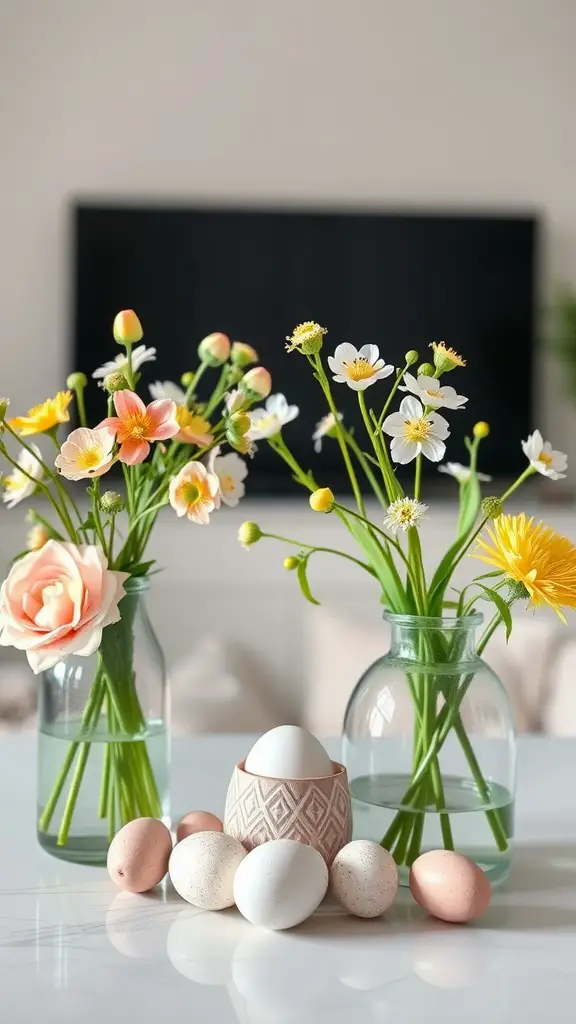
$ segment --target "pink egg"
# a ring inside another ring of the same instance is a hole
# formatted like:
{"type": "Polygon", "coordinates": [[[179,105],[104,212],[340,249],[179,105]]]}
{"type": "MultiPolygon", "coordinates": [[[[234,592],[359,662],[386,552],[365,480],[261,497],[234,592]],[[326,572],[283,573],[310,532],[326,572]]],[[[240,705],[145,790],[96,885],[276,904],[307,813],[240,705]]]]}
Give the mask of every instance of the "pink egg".
{"type": "Polygon", "coordinates": [[[445,921],[453,923],[464,923],[472,921],[484,913],[491,901],[491,885],[483,871],[472,861],[463,855],[453,851],[443,850],[428,851],[415,860],[411,868],[409,882],[412,895],[419,905],[431,915],[445,921]]]}
{"type": "Polygon", "coordinates": [[[223,832],[223,823],[218,817],[210,812],[202,810],[195,810],[187,813],[180,821],[177,827],[177,842],[179,842],[188,836],[199,832],[210,831],[223,832]]]}

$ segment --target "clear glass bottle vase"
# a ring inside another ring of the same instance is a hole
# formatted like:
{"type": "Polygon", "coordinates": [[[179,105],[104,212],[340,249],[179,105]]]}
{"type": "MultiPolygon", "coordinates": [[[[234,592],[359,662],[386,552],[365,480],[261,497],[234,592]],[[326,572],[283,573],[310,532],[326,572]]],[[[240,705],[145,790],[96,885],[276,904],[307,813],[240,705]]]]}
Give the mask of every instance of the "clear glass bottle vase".
{"type": "Polygon", "coordinates": [[[149,587],[149,579],[140,577],[125,581],[126,596],[119,603],[120,621],[105,628],[99,650],[90,657],[68,656],[40,676],[38,708],[38,839],[43,848],[61,859],[89,863],[105,863],[110,841],[118,829],[129,820],[143,815],[169,820],[168,770],[169,764],[168,704],[167,679],[163,655],[146,610],[144,596],[149,587]]]}
{"type": "Polygon", "coordinates": [[[462,852],[479,864],[493,884],[503,881],[509,871],[513,830],[516,745],[511,706],[506,691],[494,671],[476,654],[475,633],[483,618],[478,614],[462,618],[434,618],[385,614],[391,628],[391,650],[364,672],[350,699],[344,721],[343,760],[348,770],[352,797],[354,838],[368,838],[379,842],[392,852],[399,867],[401,883],[407,883],[411,862],[428,849],[448,848],[462,852]]]}

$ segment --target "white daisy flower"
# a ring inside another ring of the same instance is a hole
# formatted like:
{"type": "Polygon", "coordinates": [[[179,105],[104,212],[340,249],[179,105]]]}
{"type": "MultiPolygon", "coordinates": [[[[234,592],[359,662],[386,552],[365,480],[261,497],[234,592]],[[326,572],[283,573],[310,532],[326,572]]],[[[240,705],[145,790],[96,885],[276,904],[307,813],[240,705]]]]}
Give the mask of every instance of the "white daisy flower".
{"type": "Polygon", "coordinates": [[[248,473],[248,469],[243,459],[235,452],[231,452],[223,456],[216,457],[214,461],[214,472],[219,481],[221,499],[228,507],[236,507],[245,493],[244,481],[248,473]]]}
{"type": "Polygon", "coordinates": [[[224,401],[228,414],[231,415],[235,412],[241,410],[246,403],[246,395],[242,393],[239,389],[235,389],[226,394],[224,401]]]}
{"type": "Polygon", "coordinates": [[[407,497],[396,499],[388,508],[384,520],[384,524],[392,533],[397,533],[398,529],[402,529],[405,533],[407,529],[417,526],[422,518],[430,507],[416,499],[407,497]]]}
{"type": "Polygon", "coordinates": [[[522,448],[531,465],[537,472],[554,480],[565,478],[568,461],[566,454],[559,451],[553,450],[550,442],[544,442],[540,431],[536,430],[522,444],[522,448]]]}
{"type": "Polygon", "coordinates": [[[344,343],[337,346],[334,356],[328,356],[328,364],[334,376],[334,381],[338,383],[346,382],[351,389],[358,391],[364,390],[378,380],[387,377],[394,372],[394,367],[389,364],[385,364],[385,360],[379,357],[379,350],[376,345],[368,344],[357,350],[352,344],[344,343]]]}
{"type": "Polygon", "coordinates": [[[184,405],[186,401],[186,393],[176,382],[168,381],[157,381],[149,385],[149,389],[151,396],[154,400],[168,399],[172,401],[178,406],[184,405]]]}
{"type": "MultiPolygon", "coordinates": [[[[337,419],[333,413],[329,411],[317,424],[312,437],[315,452],[319,453],[322,448],[322,442],[323,438],[331,433],[336,428],[337,419]]],[[[343,417],[343,413],[337,413],[338,421],[342,421],[343,417]]]]}
{"type": "Polygon", "coordinates": [[[286,398],[283,394],[277,394],[269,397],[266,402],[265,408],[261,407],[254,409],[248,413],[252,424],[246,436],[249,441],[254,441],[269,438],[279,433],[283,426],[295,419],[299,413],[299,407],[288,405],[286,398]]]}
{"type": "MultiPolygon", "coordinates": [[[[438,467],[438,471],[445,474],[450,475],[456,479],[460,484],[465,482],[471,477],[471,472],[470,468],[459,463],[455,462],[448,462],[438,467]]],[[[476,472],[477,479],[482,482],[490,482],[493,478],[486,474],[476,472]]]]}
{"type": "MultiPolygon", "coordinates": [[[[110,373],[119,372],[125,372],[128,368],[128,361],[125,353],[121,353],[116,356],[114,360],[107,362],[95,370],[91,376],[96,379],[107,377],[110,373]]],[[[148,348],[144,345],[140,345],[132,350],[132,365],[133,371],[138,370],[143,363],[150,361],[154,361],[156,357],[156,348],[148,348]]]]}
{"type": "Polygon", "coordinates": [[[44,472],[41,462],[41,452],[36,445],[30,443],[30,447],[34,452],[34,456],[27,449],[22,449],[17,460],[20,468],[14,468],[12,473],[3,478],[3,501],[10,509],[32,494],[36,488],[36,482],[42,479],[44,472]]]}
{"type": "Polygon", "coordinates": [[[458,395],[453,387],[441,385],[440,381],[433,377],[420,374],[417,378],[407,372],[404,376],[404,386],[400,386],[398,390],[411,392],[417,396],[427,408],[437,409],[443,407],[454,410],[462,408],[468,400],[466,396],[458,395]]]}
{"type": "Polygon", "coordinates": [[[415,397],[407,397],[402,400],[399,411],[388,416],[383,423],[382,430],[393,437],[390,447],[392,460],[400,464],[407,464],[421,454],[433,462],[438,462],[443,458],[446,448],[444,441],[450,434],[449,426],[446,420],[436,412],[425,413],[422,405],[415,397]]]}

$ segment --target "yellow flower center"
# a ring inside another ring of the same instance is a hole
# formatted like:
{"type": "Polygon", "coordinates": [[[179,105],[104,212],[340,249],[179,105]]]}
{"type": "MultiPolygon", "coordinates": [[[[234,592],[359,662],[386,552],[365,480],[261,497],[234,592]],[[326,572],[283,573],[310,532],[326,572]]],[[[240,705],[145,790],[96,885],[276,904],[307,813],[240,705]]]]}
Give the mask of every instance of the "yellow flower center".
{"type": "Polygon", "coordinates": [[[344,363],[348,375],[350,379],[357,382],[368,378],[372,376],[374,371],[373,366],[366,358],[358,357],[351,363],[344,363]]]}
{"type": "Polygon", "coordinates": [[[424,389],[424,393],[428,396],[434,398],[438,398],[443,399],[443,391],[439,388],[435,389],[437,390],[424,389]]]}
{"type": "Polygon", "coordinates": [[[235,479],[229,474],[221,477],[220,480],[221,489],[225,492],[229,494],[234,492],[236,488],[235,479]]]}
{"type": "Polygon", "coordinates": [[[435,353],[444,360],[450,363],[455,367],[466,367],[466,360],[461,357],[452,347],[448,347],[441,343],[432,342],[430,347],[432,347],[435,353]]]}
{"type": "Polygon", "coordinates": [[[406,505],[397,509],[395,518],[396,518],[400,524],[411,523],[413,518],[413,511],[410,505],[406,505]]]}
{"type": "Polygon", "coordinates": [[[79,468],[90,470],[97,466],[101,460],[101,452],[95,448],[85,449],[81,451],[78,457],[78,464],[79,468]]]}
{"type": "Polygon", "coordinates": [[[201,499],[201,492],[196,484],[190,482],[183,485],[181,492],[182,498],[187,507],[195,505],[201,499]]]}
{"type": "Polygon", "coordinates": [[[538,459],[544,466],[549,467],[553,464],[553,459],[551,455],[547,452],[542,451],[538,458],[538,459]]]}
{"type": "Polygon", "coordinates": [[[428,439],[432,429],[432,423],[424,417],[418,419],[405,421],[405,436],[408,441],[413,442],[422,442],[428,439]]]}
{"type": "Polygon", "coordinates": [[[26,479],[22,473],[18,469],[4,479],[4,486],[7,491],[17,490],[21,487],[26,479]]]}

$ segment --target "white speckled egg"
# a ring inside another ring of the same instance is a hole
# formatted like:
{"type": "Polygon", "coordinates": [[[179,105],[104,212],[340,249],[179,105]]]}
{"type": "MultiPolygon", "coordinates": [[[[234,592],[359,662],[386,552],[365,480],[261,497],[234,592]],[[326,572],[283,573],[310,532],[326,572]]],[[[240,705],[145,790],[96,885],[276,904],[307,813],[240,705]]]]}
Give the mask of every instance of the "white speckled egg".
{"type": "Polygon", "coordinates": [[[336,856],[330,870],[330,878],[332,890],[342,905],[350,914],[364,918],[377,917],[386,911],[394,901],[398,888],[398,870],[390,853],[378,844],[368,840],[356,840],[343,847],[336,856]]]}
{"type": "Polygon", "coordinates": [[[233,889],[234,877],[238,867],[247,854],[244,847],[235,839],[220,832],[207,831],[193,834],[185,838],[175,846],[169,861],[169,874],[174,887],[181,897],[191,904],[204,910],[219,910],[232,906],[234,902],[233,889]]]}
{"type": "Polygon", "coordinates": [[[246,772],[259,776],[282,779],[305,779],[326,777],[333,774],[332,762],[324,748],[317,738],[299,726],[285,725],[270,730],[258,739],[248,754],[244,766],[246,772]]]}
{"type": "Polygon", "coordinates": [[[279,839],[262,844],[251,851],[241,863],[234,878],[234,900],[239,910],[247,920],[256,925],[273,930],[283,930],[299,924],[312,915],[322,901],[328,887],[328,870],[323,858],[314,848],[290,839],[279,839]]]}

